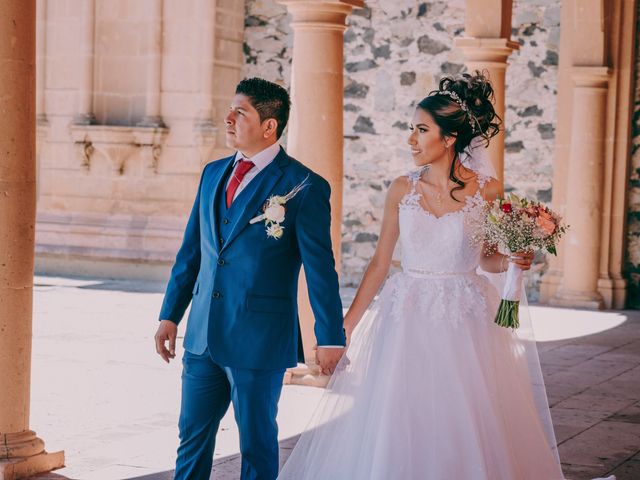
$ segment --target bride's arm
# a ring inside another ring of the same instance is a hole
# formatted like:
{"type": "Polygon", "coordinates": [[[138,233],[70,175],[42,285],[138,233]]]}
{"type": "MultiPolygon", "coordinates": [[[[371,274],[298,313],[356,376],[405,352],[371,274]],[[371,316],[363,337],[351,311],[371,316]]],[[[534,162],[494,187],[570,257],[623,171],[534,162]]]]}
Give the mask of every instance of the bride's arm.
{"type": "Polygon", "coordinates": [[[384,208],[383,219],[379,238],[374,255],[370,261],[354,299],[345,317],[344,325],[348,338],[362,317],[387,276],[390,268],[393,253],[399,234],[398,206],[402,198],[407,191],[408,181],[407,177],[399,177],[393,181],[388,190],[384,208]]]}
{"type": "MultiPolygon", "coordinates": [[[[494,251],[489,245],[485,245],[482,254],[480,262],[480,267],[485,271],[491,273],[500,273],[506,271],[511,260],[514,263],[524,270],[529,270],[533,257],[533,253],[523,252],[514,254],[514,258],[510,260],[510,257],[494,251]]],[[[502,187],[497,180],[493,179],[487,182],[482,192],[483,198],[487,201],[493,201],[499,196],[503,196],[502,187]]]]}
{"type": "MultiPolygon", "coordinates": [[[[480,267],[485,271],[491,273],[500,273],[505,271],[508,267],[508,256],[499,253],[492,250],[489,245],[485,245],[482,254],[480,261],[480,267]]],[[[487,201],[490,202],[503,194],[501,185],[497,180],[493,179],[485,184],[482,193],[483,198],[487,201]]]]}

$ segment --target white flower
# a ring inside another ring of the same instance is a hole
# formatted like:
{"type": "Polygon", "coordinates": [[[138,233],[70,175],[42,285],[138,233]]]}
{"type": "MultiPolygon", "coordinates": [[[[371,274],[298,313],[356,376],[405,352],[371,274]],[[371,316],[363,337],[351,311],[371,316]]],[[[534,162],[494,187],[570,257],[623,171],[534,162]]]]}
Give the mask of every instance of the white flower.
{"type": "Polygon", "coordinates": [[[266,236],[276,239],[280,239],[284,232],[284,227],[280,225],[285,219],[286,210],[284,205],[308,185],[308,175],[303,182],[295,186],[290,192],[285,195],[274,195],[268,198],[263,214],[257,216],[251,219],[249,223],[252,224],[265,220],[266,236]]]}
{"type": "Polygon", "coordinates": [[[276,223],[271,223],[273,224],[268,225],[266,229],[266,232],[267,236],[275,239],[279,239],[282,237],[284,229],[280,224],[276,223]]]}
{"type": "Polygon", "coordinates": [[[283,222],[285,218],[285,206],[278,204],[270,204],[266,209],[264,214],[267,221],[273,222],[278,224],[283,222]]]}

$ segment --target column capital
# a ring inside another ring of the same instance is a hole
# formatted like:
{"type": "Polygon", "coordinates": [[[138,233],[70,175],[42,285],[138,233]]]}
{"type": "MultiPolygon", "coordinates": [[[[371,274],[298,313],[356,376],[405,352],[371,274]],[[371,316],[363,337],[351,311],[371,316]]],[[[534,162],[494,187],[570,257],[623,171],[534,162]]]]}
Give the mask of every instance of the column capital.
{"type": "Polygon", "coordinates": [[[608,83],[612,73],[610,67],[600,66],[575,66],[571,68],[571,77],[576,87],[596,88],[605,89],[608,87],[608,83]]]}
{"type": "Polygon", "coordinates": [[[290,25],[294,28],[320,28],[346,30],[346,16],[355,8],[361,8],[365,6],[364,0],[278,0],[276,2],[286,6],[293,19],[290,25]]]}
{"type": "Polygon", "coordinates": [[[501,63],[506,64],[508,58],[513,51],[519,50],[519,43],[505,38],[487,38],[465,37],[454,38],[454,46],[462,50],[468,61],[475,62],[480,61],[484,62],[501,63]]]}

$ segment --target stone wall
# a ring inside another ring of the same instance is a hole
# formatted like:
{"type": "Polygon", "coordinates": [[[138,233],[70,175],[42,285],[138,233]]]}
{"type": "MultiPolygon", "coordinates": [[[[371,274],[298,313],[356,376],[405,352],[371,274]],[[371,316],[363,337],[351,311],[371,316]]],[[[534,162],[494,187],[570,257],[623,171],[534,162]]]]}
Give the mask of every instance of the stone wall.
{"type": "MultiPolygon", "coordinates": [[[[634,112],[632,122],[632,141],[631,162],[628,198],[629,205],[628,210],[628,219],[626,270],[629,281],[629,306],[640,309],[640,36],[638,36],[636,44],[636,72],[634,98],[634,112]]],[[[638,31],[640,31],[640,3],[638,9],[638,31]]]]}
{"type": "MultiPolygon", "coordinates": [[[[435,87],[442,74],[454,74],[463,71],[462,53],[452,48],[454,38],[464,34],[464,1],[367,0],[367,8],[355,11],[348,19],[349,27],[345,34],[345,172],[342,273],[344,284],[351,286],[358,283],[377,241],[386,188],[393,178],[411,169],[413,164],[407,147],[408,126],[415,103],[435,87]]],[[[521,44],[520,51],[512,55],[507,73],[506,116],[507,133],[505,167],[506,189],[550,202],[551,190],[559,33],[560,6],[557,0],[514,1],[512,38],[521,44]]],[[[285,8],[270,0],[248,0],[246,10],[244,76],[260,76],[289,86],[292,36],[285,8]]],[[[539,261],[532,275],[535,285],[545,264],[539,261]]]]}

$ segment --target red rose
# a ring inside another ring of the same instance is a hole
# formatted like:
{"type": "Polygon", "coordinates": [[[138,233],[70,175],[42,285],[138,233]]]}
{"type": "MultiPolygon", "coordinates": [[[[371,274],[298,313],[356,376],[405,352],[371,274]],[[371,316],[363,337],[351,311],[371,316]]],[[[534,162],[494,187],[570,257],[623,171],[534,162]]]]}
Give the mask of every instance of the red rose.
{"type": "Polygon", "coordinates": [[[512,207],[511,203],[504,203],[501,207],[502,211],[506,213],[511,213],[512,211],[512,207]]]}

